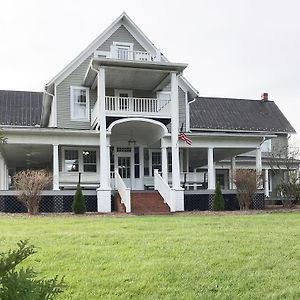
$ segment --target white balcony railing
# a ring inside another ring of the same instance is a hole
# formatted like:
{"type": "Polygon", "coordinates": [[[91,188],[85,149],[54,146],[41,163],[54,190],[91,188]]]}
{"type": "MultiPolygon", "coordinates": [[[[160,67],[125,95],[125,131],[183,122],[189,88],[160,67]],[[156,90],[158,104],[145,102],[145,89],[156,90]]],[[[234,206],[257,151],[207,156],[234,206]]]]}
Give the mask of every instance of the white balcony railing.
{"type": "Polygon", "coordinates": [[[112,58],[123,60],[145,61],[151,61],[152,59],[151,54],[150,52],[142,51],[133,51],[121,49],[116,49],[116,50],[112,52],[112,58]]]}
{"type": "MultiPolygon", "coordinates": [[[[105,96],[105,109],[107,115],[114,115],[125,114],[130,115],[158,117],[163,117],[167,118],[171,116],[171,101],[169,100],[153,98],[143,98],[123,97],[105,96]]],[[[98,99],[91,111],[91,127],[93,128],[97,125],[99,117],[99,104],[98,99]]]]}
{"type": "Polygon", "coordinates": [[[120,195],[121,201],[125,206],[126,212],[126,213],[130,213],[131,211],[131,195],[130,188],[127,188],[117,169],[115,171],[115,184],[116,188],[120,195]]]}
{"type": "Polygon", "coordinates": [[[153,56],[150,52],[144,51],[134,51],[127,49],[122,49],[115,47],[111,47],[111,51],[100,51],[98,50],[94,52],[94,57],[101,58],[108,58],[120,60],[139,61],[161,61],[161,53],[159,48],[153,56]]]}
{"type": "Polygon", "coordinates": [[[164,200],[168,205],[170,207],[170,211],[173,212],[176,210],[175,205],[175,196],[173,191],[169,186],[167,182],[165,182],[158,172],[158,171],[156,168],[154,171],[154,187],[160,194],[164,200]]]}
{"type": "Polygon", "coordinates": [[[119,97],[107,96],[105,99],[106,112],[112,112],[116,113],[120,112],[125,113],[123,112],[138,114],[145,114],[158,115],[166,116],[170,114],[170,100],[166,100],[154,98],[143,98],[123,97],[119,97]]]}

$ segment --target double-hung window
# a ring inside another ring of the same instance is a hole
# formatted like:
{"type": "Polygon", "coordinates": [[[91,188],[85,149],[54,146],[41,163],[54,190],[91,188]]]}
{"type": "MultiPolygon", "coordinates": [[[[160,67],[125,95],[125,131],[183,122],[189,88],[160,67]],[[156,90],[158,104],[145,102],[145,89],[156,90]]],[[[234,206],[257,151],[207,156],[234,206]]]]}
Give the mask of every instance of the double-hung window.
{"type": "Polygon", "coordinates": [[[84,148],[76,148],[78,149],[72,148],[74,149],[71,148],[67,149],[63,149],[62,159],[63,163],[63,171],[66,172],[85,172],[96,173],[97,171],[97,150],[93,150],[84,148]]]}
{"type": "Polygon", "coordinates": [[[71,150],[67,149],[69,150],[65,150],[65,154],[64,167],[66,172],[78,172],[79,170],[79,159],[78,150],[71,150]]]}
{"type": "Polygon", "coordinates": [[[97,170],[97,166],[96,151],[84,150],[83,151],[83,171],[86,172],[96,172],[97,170]]]}
{"type": "Polygon", "coordinates": [[[85,87],[79,87],[71,86],[71,92],[70,90],[71,98],[71,118],[72,120],[85,121],[89,121],[89,89],[85,87]]]}

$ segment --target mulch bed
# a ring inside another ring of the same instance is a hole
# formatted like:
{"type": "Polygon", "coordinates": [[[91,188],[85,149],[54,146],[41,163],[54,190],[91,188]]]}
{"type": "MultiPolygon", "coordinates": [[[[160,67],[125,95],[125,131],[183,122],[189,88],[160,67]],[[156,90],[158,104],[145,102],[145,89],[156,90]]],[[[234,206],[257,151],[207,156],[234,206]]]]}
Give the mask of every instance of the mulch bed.
{"type": "MultiPolygon", "coordinates": [[[[222,211],[218,212],[212,211],[190,211],[171,213],[168,215],[209,215],[207,216],[214,215],[222,216],[229,215],[249,215],[271,213],[281,213],[300,212],[300,205],[297,205],[296,207],[288,209],[283,207],[280,205],[267,205],[265,209],[261,210],[250,210],[242,211],[238,210],[234,211],[222,211]]],[[[123,216],[129,217],[135,216],[134,214],[118,213],[117,212],[107,213],[89,212],[82,215],[76,215],[72,213],[68,212],[69,213],[41,213],[36,216],[43,217],[88,217],[92,216],[92,217],[96,216],[103,217],[125,217],[123,216]]],[[[29,215],[26,213],[0,213],[0,217],[2,216],[15,217],[22,217],[26,216],[35,217],[29,215]]],[[[155,215],[154,213],[150,215],[155,215]]]]}

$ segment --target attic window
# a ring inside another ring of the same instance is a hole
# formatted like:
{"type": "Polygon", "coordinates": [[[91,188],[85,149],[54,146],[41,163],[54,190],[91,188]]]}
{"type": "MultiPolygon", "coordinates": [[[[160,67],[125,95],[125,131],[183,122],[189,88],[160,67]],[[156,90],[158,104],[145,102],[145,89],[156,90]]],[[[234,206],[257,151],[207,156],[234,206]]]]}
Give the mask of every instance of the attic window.
{"type": "Polygon", "coordinates": [[[129,43],[113,42],[113,44],[111,47],[112,57],[116,59],[125,60],[132,60],[133,58],[133,43],[129,43]]]}
{"type": "Polygon", "coordinates": [[[85,87],[76,87],[72,86],[71,89],[70,93],[71,97],[71,119],[77,121],[88,121],[89,119],[89,89],[85,87]]]}

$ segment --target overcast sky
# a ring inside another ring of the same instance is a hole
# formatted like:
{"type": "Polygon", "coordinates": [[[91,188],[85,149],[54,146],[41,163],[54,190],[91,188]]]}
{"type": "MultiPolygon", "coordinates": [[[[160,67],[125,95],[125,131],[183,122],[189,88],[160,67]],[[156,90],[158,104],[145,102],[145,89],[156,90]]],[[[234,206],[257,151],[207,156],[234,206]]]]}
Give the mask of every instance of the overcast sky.
{"type": "MultiPolygon", "coordinates": [[[[262,92],[268,92],[270,100],[274,100],[300,134],[300,0],[184,0],[152,1],[118,0],[108,1],[92,0],[0,0],[0,89],[43,91],[44,85],[74,58],[125,10],[130,17],[164,54],[170,61],[189,63],[184,75],[203,96],[232,97],[236,98],[259,99],[262,92]]],[[[297,136],[299,146],[300,140],[297,136]]]]}

